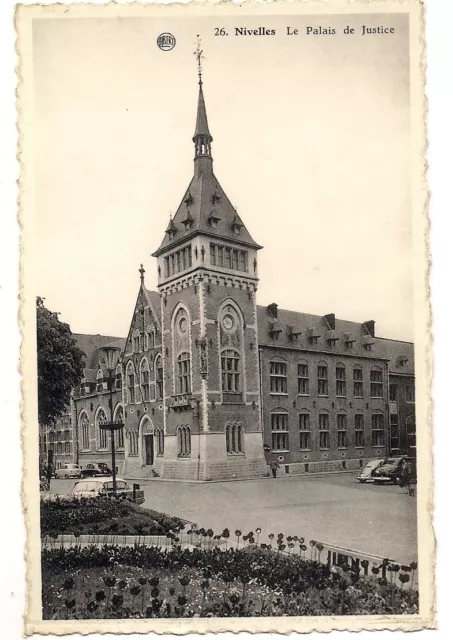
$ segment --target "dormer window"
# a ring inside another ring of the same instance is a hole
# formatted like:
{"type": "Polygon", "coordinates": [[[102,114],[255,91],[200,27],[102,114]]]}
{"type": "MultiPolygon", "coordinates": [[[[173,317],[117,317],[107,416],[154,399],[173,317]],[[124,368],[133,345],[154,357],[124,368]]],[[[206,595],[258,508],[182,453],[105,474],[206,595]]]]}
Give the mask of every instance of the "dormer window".
{"type": "Polygon", "coordinates": [[[184,225],[185,231],[188,231],[192,227],[194,219],[193,218],[189,210],[187,210],[187,214],[185,218],[185,219],[182,220],[182,224],[184,225]]]}
{"type": "Polygon", "coordinates": [[[356,340],[352,334],[350,333],[346,333],[345,336],[345,345],[349,348],[351,348],[356,341],[356,340]]]}
{"type": "Polygon", "coordinates": [[[212,229],[213,228],[218,228],[221,218],[215,215],[214,212],[212,212],[208,219],[208,222],[212,229]]]}
{"type": "Polygon", "coordinates": [[[289,325],[288,328],[288,335],[289,339],[293,341],[297,341],[299,337],[302,333],[302,329],[299,327],[293,325],[289,325]]]}
{"type": "Polygon", "coordinates": [[[398,357],[397,362],[398,366],[405,366],[409,360],[407,356],[403,355],[398,357]]]}
{"type": "Polygon", "coordinates": [[[235,215],[232,225],[232,229],[235,234],[240,235],[243,225],[237,215],[235,215]]]}
{"type": "Polygon", "coordinates": [[[373,346],[375,343],[373,336],[369,335],[365,335],[364,337],[363,335],[362,343],[366,351],[371,351],[373,346]]]}
{"type": "Polygon", "coordinates": [[[191,191],[189,191],[184,201],[184,204],[185,202],[187,208],[193,204],[193,198],[190,192],[191,191]]]}
{"type": "Polygon", "coordinates": [[[327,334],[327,341],[330,347],[331,346],[335,346],[339,338],[338,334],[333,330],[329,330],[327,334]]]}
{"type": "Polygon", "coordinates": [[[310,344],[316,345],[320,336],[321,336],[320,331],[314,328],[309,328],[307,332],[308,336],[308,341],[309,339],[310,344]]]}
{"type": "Polygon", "coordinates": [[[274,339],[278,339],[280,335],[283,330],[283,328],[282,324],[276,321],[274,322],[270,322],[269,325],[269,332],[270,334],[274,339]]]}
{"type": "Polygon", "coordinates": [[[217,189],[216,189],[214,193],[211,197],[211,202],[214,206],[219,202],[221,198],[218,194],[217,189]]]}
{"type": "Polygon", "coordinates": [[[177,232],[177,229],[171,217],[166,231],[170,240],[174,238],[177,232]]]}

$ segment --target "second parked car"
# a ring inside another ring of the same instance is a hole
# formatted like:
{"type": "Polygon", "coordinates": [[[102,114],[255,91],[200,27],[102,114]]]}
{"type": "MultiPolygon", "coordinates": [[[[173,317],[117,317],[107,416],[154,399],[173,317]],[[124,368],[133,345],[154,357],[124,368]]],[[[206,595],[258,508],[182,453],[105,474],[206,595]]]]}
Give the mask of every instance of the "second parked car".
{"type": "Polygon", "coordinates": [[[80,466],[76,464],[71,463],[67,463],[60,468],[55,470],[54,475],[55,478],[78,478],[82,477],[82,470],[80,466]]]}
{"type": "Polygon", "coordinates": [[[356,477],[356,478],[360,483],[364,483],[368,481],[373,481],[373,472],[383,464],[385,460],[383,458],[374,460],[368,462],[365,467],[362,468],[360,472],[356,477]]]}
{"type": "Polygon", "coordinates": [[[400,457],[387,458],[382,465],[373,471],[373,479],[375,483],[380,484],[389,483],[400,484],[404,473],[404,463],[410,464],[410,478],[413,483],[416,479],[416,469],[415,460],[409,458],[405,456],[400,457]]]}
{"type": "Polygon", "coordinates": [[[85,478],[90,477],[104,477],[111,476],[113,471],[108,467],[106,463],[88,463],[84,469],[82,469],[82,473],[81,477],[85,478]]]}

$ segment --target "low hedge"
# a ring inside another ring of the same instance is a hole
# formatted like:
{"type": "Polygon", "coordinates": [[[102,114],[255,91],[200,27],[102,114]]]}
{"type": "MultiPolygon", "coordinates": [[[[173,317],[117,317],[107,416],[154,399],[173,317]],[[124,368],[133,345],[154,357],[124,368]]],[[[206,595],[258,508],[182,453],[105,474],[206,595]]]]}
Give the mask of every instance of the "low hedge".
{"type": "Polygon", "coordinates": [[[171,532],[178,532],[183,529],[186,523],[178,518],[144,508],[127,501],[102,497],[76,499],[78,498],[47,500],[41,500],[40,511],[41,537],[62,534],[94,534],[145,535],[165,535],[171,532]]]}

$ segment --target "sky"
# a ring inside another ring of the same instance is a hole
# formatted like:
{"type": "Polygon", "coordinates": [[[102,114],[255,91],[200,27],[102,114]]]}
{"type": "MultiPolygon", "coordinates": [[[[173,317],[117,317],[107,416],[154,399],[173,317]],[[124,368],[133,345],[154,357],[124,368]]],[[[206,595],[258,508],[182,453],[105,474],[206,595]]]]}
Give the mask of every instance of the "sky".
{"type": "Polygon", "coordinates": [[[214,172],[253,237],[260,244],[258,304],[276,303],[282,308],[358,321],[375,320],[377,336],[413,340],[413,255],[410,195],[410,134],[408,28],[405,15],[387,15],[384,22],[396,30],[392,35],[361,36],[361,25],[377,26],[383,22],[378,16],[280,17],[223,17],[221,26],[215,18],[35,19],[33,31],[34,89],[34,211],[38,260],[34,267],[35,291],[76,332],[126,336],[138,291],[140,263],[144,264],[146,287],[156,289],[156,261],[151,255],[163,238],[170,214],[175,212],[193,174],[193,142],[198,88],[196,62],[193,54],[197,33],[202,37],[204,93],[213,142],[214,172]],[[276,36],[233,36],[236,27],[276,29],[276,36]],[[156,47],[157,36],[169,31],[177,38],[174,50],[165,52],[156,47]],[[306,36],[306,27],[319,24],[337,29],[336,35],[306,36]],[[299,30],[299,36],[286,36],[288,23],[299,30]],[[215,36],[215,27],[224,26],[229,36],[215,36]],[[356,36],[342,33],[346,25],[356,28],[356,36]]]}

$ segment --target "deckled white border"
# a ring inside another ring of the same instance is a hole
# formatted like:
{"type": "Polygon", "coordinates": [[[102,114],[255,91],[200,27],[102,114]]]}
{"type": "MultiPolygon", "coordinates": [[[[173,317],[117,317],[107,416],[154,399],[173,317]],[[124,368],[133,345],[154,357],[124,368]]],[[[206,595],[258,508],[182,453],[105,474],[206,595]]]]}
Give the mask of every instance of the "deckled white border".
{"type": "MultiPolygon", "coordinates": [[[[394,619],[390,618],[380,619],[368,616],[363,619],[356,618],[353,623],[349,618],[343,618],[339,619],[331,618],[321,620],[302,618],[304,630],[308,630],[312,628],[327,630],[334,628],[362,629],[367,628],[395,628],[394,619]]],[[[261,629],[273,630],[281,632],[287,632],[299,627],[295,618],[286,618],[282,619],[270,619],[271,627],[265,619],[252,619],[253,623],[253,631],[257,631],[261,629]]],[[[225,629],[238,630],[238,631],[247,627],[244,623],[245,620],[249,621],[251,619],[236,619],[234,620],[228,620],[225,626],[225,620],[210,620],[207,626],[204,621],[199,621],[197,625],[202,624],[203,630],[210,629],[219,631],[225,629]]],[[[429,617],[419,616],[415,617],[399,617],[396,627],[401,628],[409,626],[412,629],[425,627],[429,617]]],[[[131,621],[121,621],[112,623],[102,622],[102,632],[117,630],[120,628],[132,629],[131,621]]],[[[58,633],[66,633],[70,630],[76,629],[81,632],[80,621],[76,624],[76,628],[70,620],[68,624],[52,623],[52,630],[57,631],[56,624],[58,627],[58,633]]],[[[340,0],[328,3],[338,12],[340,6],[347,6],[350,13],[353,10],[358,12],[358,6],[365,6],[357,3],[345,2],[340,2],[340,0]]],[[[177,630],[175,628],[175,621],[172,621],[170,627],[173,632],[180,633],[186,633],[188,629],[194,630],[193,621],[182,621],[177,630]]],[[[134,629],[139,630],[143,632],[147,629],[157,629],[156,621],[149,623],[140,621],[136,621],[133,625],[134,629]]],[[[320,2],[311,3],[304,3],[304,11],[313,8],[316,13],[320,13],[320,2]]],[[[363,3],[369,6],[372,4],[375,12],[383,10],[384,2],[363,3]]],[[[423,158],[421,164],[415,168],[415,173],[418,178],[423,176],[423,158]]],[[[398,10],[402,10],[405,3],[401,0],[394,0],[393,7],[398,6],[398,10]]],[[[87,629],[99,628],[99,621],[89,621],[87,629]]],[[[419,371],[426,355],[422,352],[422,356],[417,356],[419,371]]],[[[429,447],[429,438],[423,442],[424,439],[423,434],[418,443],[429,447]]],[[[420,219],[417,221],[421,224],[420,231],[424,230],[427,222],[420,219]]],[[[417,378],[418,386],[423,378],[423,370],[421,376],[417,370],[417,378]]],[[[423,493],[419,491],[419,509],[424,498],[423,493]]],[[[140,5],[126,7],[131,10],[140,9],[140,5]]],[[[33,467],[33,462],[30,458],[26,469],[33,467]]],[[[425,271],[425,266],[420,261],[417,265],[425,271]]],[[[217,11],[227,7],[224,5],[217,7],[217,11]]],[[[418,4],[416,0],[409,3],[413,6],[418,4]]],[[[279,5],[273,4],[271,9],[277,9],[279,5]]],[[[196,10],[200,9],[201,3],[196,5],[196,10]]],[[[418,418],[420,419],[419,407],[417,407],[418,418]]],[[[256,3],[253,3],[253,10],[257,8],[256,3]]],[[[164,632],[165,626],[164,624],[161,632],[164,632]]],[[[323,3],[322,10],[327,6],[323,3]]],[[[422,417],[428,415],[423,412],[422,417]]],[[[44,630],[40,624],[38,628],[44,630]]],[[[30,386],[29,392],[33,393],[30,386]]],[[[290,8],[286,4],[285,9],[290,8]]],[[[270,7],[264,7],[267,11],[270,7]]],[[[422,100],[423,96],[417,96],[422,100]]],[[[422,567],[420,567],[421,573],[423,573],[422,567]]],[[[34,303],[33,305],[33,316],[34,314],[34,303]]],[[[36,546],[32,544],[35,549],[36,552],[36,546]]],[[[30,342],[29,347],[33,346],[30,342]]],[[[118,10],[123,7],[117,7],[118,10]]],[[[427,321],[427,315],[424,320],[427,321]]],[[[201,628],[196,630],[200,632],[201,628]]],[[[24,353],[24,356],[29,355],[24,353]]],[[[167,623],[166,628],[169,628],[167,623]]],[[[426,500],[425,505],[426,510],[426,500]]]]}

